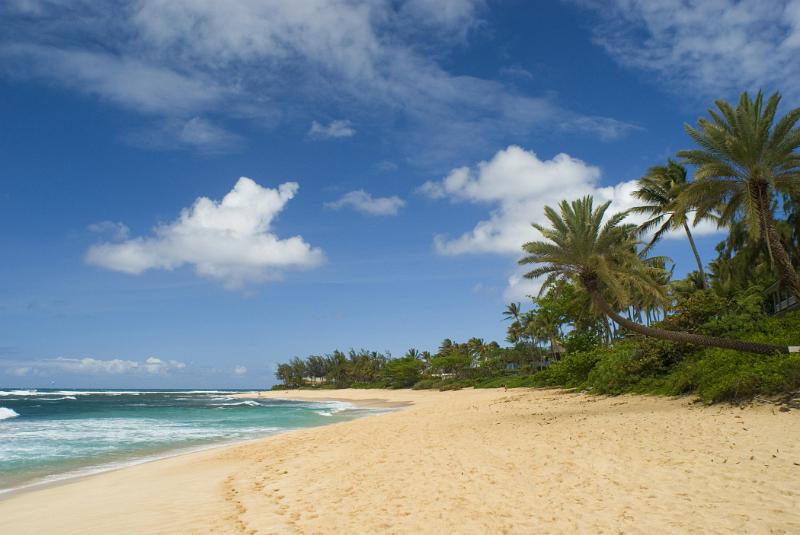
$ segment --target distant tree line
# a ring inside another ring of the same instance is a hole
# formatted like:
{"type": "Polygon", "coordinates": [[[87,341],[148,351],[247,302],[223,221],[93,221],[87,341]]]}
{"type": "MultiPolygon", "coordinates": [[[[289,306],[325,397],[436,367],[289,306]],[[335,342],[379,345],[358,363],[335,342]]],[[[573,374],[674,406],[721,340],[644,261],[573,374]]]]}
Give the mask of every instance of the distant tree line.
{"type": "Polygon", "coordinates": [[[390,353],[352,349],[347,353],[337,350],[325,355],[312,355],[305,358],[295,357],[287,362],[278,365],[275,375],[280,382],[279,387],[291,388],[312,387],[335,388],[362,387],[378,387],[401,388],[410,387],[428,378],[462,379],[506,373],[533,372],[546,366],[551,355],[550,351],[536,345],[527,340],[520,341],[513,347],[502,347],[496,342],[485,343],[481,338],[472,338],[464,343],[457,343],[450,339],[444,339],[436,353],[411,348],[401,357],[392,357],[390,353]]]}

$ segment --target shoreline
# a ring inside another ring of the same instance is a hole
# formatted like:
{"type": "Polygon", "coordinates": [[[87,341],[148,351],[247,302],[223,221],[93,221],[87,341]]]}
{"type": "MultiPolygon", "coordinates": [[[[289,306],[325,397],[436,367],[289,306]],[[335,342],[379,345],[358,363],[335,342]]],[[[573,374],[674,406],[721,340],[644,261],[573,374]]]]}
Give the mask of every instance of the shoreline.
{"type": "MultiPolygon", "coordinates": [[[[230,397],[242,399],[265,399],[288,400],[315,402],[342,402],[349,403],[359,409],[399,409],[413,405],[413,400],[400,401],[377,397],[360,398],[353,395],[343,397],[326,395],[330,392],[338,392],[334,389],[308,390],[269,390],[235,394],[230,397]]],[[[363,391],[360,389],[340,389],[337,391],[363,391]]],[[[364,392],[371,392],[376,389],[363,389],[364,392]]],[[[394,392],[400,392],[404,389],[399,389],[394,392]]],[[[383,393],[387,390],[379,390],[383,393]]]]}
{"type": "Polygon", "coordinates": [[[699,406],[689,400],[628,396],[608,398],[550,390],[499,390],[421,391],[270,391],[257,396],[294,399],[403,404],[406,408],[357,419],[293,431],[99,474],[51,488],[33,490],[0,501],[0,531],[23,534],[48,532],[179,533],[352,533],[356,532],[431,533],[545,533],[619,531],[800,532],[800,411],[780,412],[771,407],[699,406]]]}
{"type": "MultiPolygon", "coordinates": [[[[199,453],[242,445],[267,439],[282,434],[307,429],[332,425],[351,420],[341,420],[309,427],[295,428],[288,428],[261,436],[221,442],[175,448],[166,448],[160,452],[131,457],[98,465],[90,465],[77,469],[50,475],[42,479],[28,481],[19,486],[6,489],[0,488],[0,502],[15,496],[63,485],[108,473],[124,470],[146,464],[199,453]]],[[[261,391],[234,393],[231,398],[252,399],[282,399],[315,402],[335,401],[349,403],[352,407],[343,410],[398,409],[407,405],[380,400],[369,400],[374,402],[352,402],[347,399],[321,399],[290,397],[263,396],[261,391]]],[[[376,410],[374,414],[366,414],[357,418],[362,418],[384,413],[376,410]]]]}

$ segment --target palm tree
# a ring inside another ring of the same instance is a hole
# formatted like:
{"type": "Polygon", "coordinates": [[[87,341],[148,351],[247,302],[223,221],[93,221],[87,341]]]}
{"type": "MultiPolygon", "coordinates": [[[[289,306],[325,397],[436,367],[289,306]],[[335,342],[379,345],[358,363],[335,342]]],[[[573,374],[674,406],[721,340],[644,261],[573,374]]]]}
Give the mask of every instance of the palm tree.
{"type": "Polygon", "coordinates": [[[520,321],[514,320],[509,326],[507,330],[507,334],[506,339],[509,343],[516,344],[522,339],[525,334],[523,327],[520,321]]]}
{"type": "Polygon", "coordinates": [[[544,308],[540,306],[530,317],[525,326],[526,333],[532,338],[536,339],[547,340],[550,348],[551,355],[556,358],[559,351],[559,344],[560,328],[563,321],[563,317],[551,308],[544,308]]]}
{"type": "Polygon", "coordinates": [[[512,320],[519,321],[521,312],[521,308],[520,303],[516,303],[512,302],[506,306],[506,310],[503,312],[504,320],[512,320]]]}
{"type": "Polygon", "coordinates": [[[800,297],[800,279],[780,238],[773,215],[775,192],[792,195],[800,192],[800,155],[795,152],[800,146],[800,128],[794,127],[800,118],[800,109],[792,110],[773,125],[777,107],[781,98],[779,93],[774,93],[764,106],[763,93],[759,91],[753,100],[746,91],[742,94],[735,109],[728,103],[720,100],[715,103],[719,111],[709,110],[710,119],[699,118],[697,130],[687,124],[684,129],[700,148],[682,151],[677,154],[696,167],[695,181],[684,191],[682,205],[696,206],[698,218],[719,206],[722,225],[743,219],[752,237],[766,243],[770,256],[777,264],[785,280],[796,295],[800,297]]]}
{"type": "Polygon", "coordinates": [[[411,348],[405,353],[405,358],[414,359],[420,359],[421,355],[419,351],[415,348],[411,348]]]}
{"type": "Polygon", "coordinates": [[[666,166],[655,166],[650,168],[645,176],[638,181],[639,187],[632,195],[645,204],[633,208],[631,212],[646,215],[649,219],[640,225],[639,230],[644,234],[655,230],[644,251],[647,251],[668,232],[682,227],[687,235],[689,243],[692,249],[702,281],[702,287],[705,288],[705,275],[703,265],[687,221],[687,212],[679,206],[678,200],[680,195],[688,185],[686,168],[670,159],[666,166]]]}
{"type": "Polygon", "coordinates": [[[636,225],[622,223],[627,214],[623,212],[611,216],[603,223],[610,201],[593,209],[593,199],[588,196],[570,203],[564,200],[559,204],[560,214],[548,206],[544,211],[551,224],[551,228],[533,224],[546,240],[526,243],[522,248],[528,254],[518,262],[523,265],[532,264],[537,266],[524,276],[531,278],[545,276],[542,291],[562,281],[578,281],[590,295],[593,303],[599,311],[626,329],[644,335],[676,342],[765,354],[790,351],[787,347],[768,345],[656,328],[642,325],[621,316],[609,301],[626,307],[632,290],[641,296],[647,296],[653,300],[664,301],[664,285],[659,283],[659,277],[663,277],[663,258],[645,258],[637,252],[636,225]]]}

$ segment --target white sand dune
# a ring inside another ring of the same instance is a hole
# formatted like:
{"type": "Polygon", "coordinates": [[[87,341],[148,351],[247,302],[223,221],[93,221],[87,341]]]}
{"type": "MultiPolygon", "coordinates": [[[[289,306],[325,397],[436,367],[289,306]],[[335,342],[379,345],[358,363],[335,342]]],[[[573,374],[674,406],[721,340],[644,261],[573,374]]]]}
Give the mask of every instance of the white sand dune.
{"type": "Polygon", "coordinates": [[[0,501],[0,534],[161,533],[326,533],[800,533],[800,412],[782,413],[766,405],[741,409],[729,406],[704,407],[684,400],[627,396],[607,399],[552,391],[516,390],[467,390],[454,392],[349,390],[332,392],[266,393],[272,397],[335,398],[375,404],[376,399],[414,403],[403,410],[141,465],[11,497],[0,501]]]}

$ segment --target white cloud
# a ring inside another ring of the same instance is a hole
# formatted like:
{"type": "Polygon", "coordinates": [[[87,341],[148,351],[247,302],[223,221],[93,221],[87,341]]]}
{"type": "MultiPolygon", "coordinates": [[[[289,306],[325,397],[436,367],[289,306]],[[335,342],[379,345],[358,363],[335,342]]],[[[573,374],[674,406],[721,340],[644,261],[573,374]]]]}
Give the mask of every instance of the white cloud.
{"type": "Polygon", "coordinates": [[[184,75],[169,67],[153,64],[125,56],[75,49],[60,49],[48,46],[15,44],[0,46],[0,58],[14,63],[18,66],[24,64],[34,76],[58,79],[68,87],[87,93],[96,95],[119,105],[148,113],[167,114],[183,113],[213,105],[222,98],[224,91],[213,83],[196,75],[184,75]]]}
{"type": "Polygon", "coordinates": [[[246,367],[241,365],[238,365],[234,367],[233,371],[234,375],[239,376],[243,376],[247,373],[247,369],[246,367]]]}
{"type": "Polygon", "coordinates": [[[504,300],[507,302],[513,302],[526,301],[529,296],[537,296],[542,286],[543,281],[542,278],[534,279],[529,279],[524,277],[525,270],[520,269],[516,269],[514,273],[507,278],[507,285],[503,293],[504,300]]]}
{"type": "Polygon", "coordinates": [[[19,376],[36,375],[48,375],[56,373],[65,373],[103,375],[142,374],[157,375],[162,375],[173,371],[185,369],[187,364],[174,360],[165,360],[155,357],[150,357],[143,361],[117,359],[73,358],[59,357],[54,359],[34,360],[22,363],[16,362],[0,362],[0,366],[6,367],[6,374],[19,376]]]}
{"type": "Polygon", "coordinates": [[[451,34],[460,39],[465,38],[467,33],[479,22],[477,15],[480,10],[486,4],[485,0],[407,0],[402,4],[401,13],[409,17],[412,24],[428,28],[433,27],[443,31],[447,34],[451,34]]]}
{"type": "Polygon", "coordinates": [[[559,127],[565,131],[584,132],[595,135],[602,141],[613,141],[624,137],[633,131],[642,130],[644,129],[638,125],[621,121],[611,118],[595,116],[577,116],[565,121],[559,127]]]}
{"type": "Polygon", "coordinates": [[[374,197],[369,193],[363,190],[355,190],[345,194],[336,201],[325,203],[325,207],[336,210],[346,207],[349,207],[359,212],[369,215],[378,215],[383,216],[396,215],[401,208],[405,205],[405,201],[398,196],[384,197],[374,197]]]}
{"type": "Polygon", "coordinates": [[[29,366],[15,366],[7,369],[7,374],[16,376],[21,377],[29,375],[34,369],[29,366]]]}
{"type": "Polygon", "coordinates": [[[708,97],[732,96],[743,90],[779,89],[800,98],[800,62],[797,58],[800,51],[800,0],[724,0],[702,1],[676,0],[613,0],[609,2],[592,0],[573,0],[578,4],[594,8],[600,15],[602,21],[595,33],[596,40],[622,65],[655,73],[678,90],[699,92],[708,97]]]}
{"type": "Polygon", "coordinates": [[[356,134],[356,130],[352,127],[351,122],[347,120],[333,120],[328,125],[324,125],[316,121],[313,121],[308,133],[309,137],[317,139],[344,138],[353,136],[356,134]]]}
{"type": "Polygon", "coordinates": [[[323,261],[324,255],[320,249],[311,247],[300,235],[281,240],[271,229],[272,222],[298,190],[298,183],[287,182],[274,189],[262,187],[251,179],[242,177],[228,194],[219,202],[203,197],[197,199],[191,207],[184,209],[175,221],[156,226],[151,236],[134,238],[118,243],[103,243],[92,246],[86,254],[87,262],[105,268],[131,274],[139,274],[150,269],[174,269],[186,264],[193,265],[198,275],[218,280],[230,288],[237,288],[249,283],[278,278],[284,269],[316,266],[323,261]]]}
{"type": "Polygon", "coordinates": [[[394,162],[390,160],[382,160],[375,165],[375,167],[379,172],[384,173],[388,173],[393,172],[399,169],[399,166],[394,162]]]}
{"type": "MultiPolygon", "coordinates": [[[[464,167],[454,169],[441,181],[427,182],[418,189],[421,193],[435,199],[448,199],[454,202],[466,202],[487,206],[488,217],[478,222],[473,229],[455,238],[439,235],[434,236],[435,249],[442,255],[456,255],[472,253],[494,253],[521,256],[521,244],[541,238],[539,232],[531,227],[532,222],[549,225],[544,215],[545,206],[556,206],[562,199],[571,200],[591,194],[597,203],[612,201],[610,213],[627,210],[639,203],[631,196],[636,187],[636,180],[621,182],[611,186],[600,186],[601,170],[563,152],[548,160],[542,160],[535,153],[514,145],[497,152],[491,160],[478,163],[474,168],[464,167]]],[[[508,295],[518,297],[538,292],[537,282],[523,280],[518,269],[509,279],[508,295]]],[[[708,234],[717,231],[713,225],[704,224],[695,228],[695,234],[708,234]]],[[[668,233],[667,238],[683,238],[682,232],[668,233]]],[[[640,223],[644,220],[637,216],[630,216],[629,221],[640,223]]]]}
{"type": "MultiPolygon", "coordinates": [[[[484,0],[305,0],[297,3],[280,0],[241,0],[233,3],[202,0],[141,0],[123,5],[77,0],[73,2],[27,2],[25,10],[0,6],[0,15],[9,21],[0,43],[0,65],[8,73],[41,77],[129,108],[166,118],[184,120],[203,115],[218,130],[223,119],[252,119],[260,125],[302,124],[321,114],[335,113],[380,125],[405,125],[391,128],[392,140],[423,166],[443,166],[453,155],[486,148],[539,128],[576,131],[611,139],[626,132],[623,122],[614,129],[599,119],[581,123],[581,115],[563,108],[547,93],[537,96],[522,94],[497,81],[450,73],[437,62],[477,24],[484,0]]],[[[149,143],[153,147],[196,147],[207,151],[209,138],[227,137],[196,125],[173,143],[149,143]]],[[[331,131],[346,134],[351,125],[331,131]]],[[[172,136],[180,137],[181,131],[171,127],[172,136]]],[[[319,125],[322,132],[331,125],[319,125]]]]}
{"type": "Polygon", "coordinates": [[[124,224],[120,222],[106,221],[103,221],[91,224],[86,228],[91,232],[109,236],[112,240],[119,241],[126,239],[129,235],[129,228],[124,224]]]}
{"type": "Polygon", "coordinates": [[[158,121],[144,128],[127,132],[122,138],[130,144],[139,147],[154,150],[192,149],[205,154],[216,154],[233,152],[240,148],[243,144],[241,137],[221,127],[202,117],[196,116],[189,119],[179,118],[170,118],[162,121],[158,121]]]}

